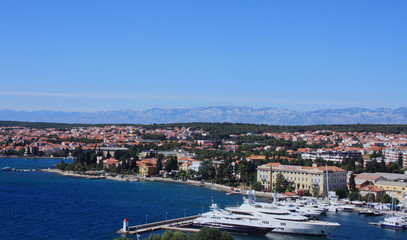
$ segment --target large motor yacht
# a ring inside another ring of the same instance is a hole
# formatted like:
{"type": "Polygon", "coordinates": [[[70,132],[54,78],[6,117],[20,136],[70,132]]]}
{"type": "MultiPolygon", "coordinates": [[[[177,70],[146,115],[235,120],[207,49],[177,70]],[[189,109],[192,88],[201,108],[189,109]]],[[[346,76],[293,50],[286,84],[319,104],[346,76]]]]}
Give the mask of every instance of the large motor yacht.
{"type": "Polygon", "coordinates": [[[265,205],[257,203],[252,192],[249,192],[249,197],[244,199],[244,203],[238,207],[228,207],[226,210],[242,218],[254,219],[258,219],[267,224],[274,229],[270,232],[300,234],[313,235],[327,235],[341,225],[338,223],[310,220],[305,216],[293,214],[289,211],[276,208],[264,208],[265,205]]]}
{"type": "Polygon", "coordinates": [[[193,221],[193,226],[198,227],[212,227],[231,232],[260,235],[258,234],[264,235],[272,230],[274,228],[269,224],[267,224],[259,219],[255,218],[242,218],[234,214],[221,209],[217,205],[213,203],[210,207],[211,210],[208,212],[203,214],[199,217],[193,221]]]}

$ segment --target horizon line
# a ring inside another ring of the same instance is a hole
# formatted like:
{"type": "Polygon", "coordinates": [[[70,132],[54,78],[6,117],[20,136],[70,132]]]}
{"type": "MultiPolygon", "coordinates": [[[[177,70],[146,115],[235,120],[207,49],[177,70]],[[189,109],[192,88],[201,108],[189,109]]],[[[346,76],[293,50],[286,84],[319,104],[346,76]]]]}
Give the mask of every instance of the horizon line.
{"type": "Polygon", "coordinates": [[[407,108],[407,106],[401,106],[393,108],[389,107],[376,107],[372,108],[355,106],[351,107],[335,108],[320,108],[316,110],[302,111],[292,109],[288,108],[278,107],[255,107],[236,105],[211,105],[207,106],[203,106],[181,107],[154,107],[146,108],[141,110],[131,109],[120,109],[108,110],[86,111],[82,111],[72,110],[68,111],[64,110],[50,110],[46,109],[34,110],[18,110],[6,108],[0,109],[0,111],[28,112],[39,112],[43,111],[50,112],[62,112],[67,113],[71,112],[80,113],[90,113],[120,111],[130,111],[139,112],[146,111],[154,109],[171,110],[183,110],[187,109],[208,108],[247,108],[256,110],[267,109],[275,109],[288,110],[296,112],[312,112],[326,110],[336,110],[359,109],[376,110],[383,109],[387,109],[394,110],[402,108],[407,108]]]}

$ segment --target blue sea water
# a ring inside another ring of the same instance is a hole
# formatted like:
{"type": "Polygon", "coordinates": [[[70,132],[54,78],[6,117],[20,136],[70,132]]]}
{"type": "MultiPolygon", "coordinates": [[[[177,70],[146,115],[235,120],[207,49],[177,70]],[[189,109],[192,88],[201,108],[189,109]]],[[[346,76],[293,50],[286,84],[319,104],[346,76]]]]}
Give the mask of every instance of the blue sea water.
{"type": "MultiPolygon", "coordinates": [[[[107,180],[90,180],[79,178],[61,176],[53,173],[39,172],[6,172],[0,171],[0,239],[102,239],[111,240],[121,236],[115,233],[122,227],[123,218],[128,218],[130,225],[134,225],[143,223],[168,219],[197,214],[203,211],[207,211],[212,199],[221,206],[241,204],[242,200],[240,195],[227,195],[223,192],[181,184],[157,182],[122,182],[107,180]]],[[[339,214],[328,214],[324,219],[341,223],[340,227],[330,234],[326,239],[407,239],[407,231],[400,231],[371,226],[366,223],[380,221],[384,217],[372,217],[360,216],[354,213],[341,213],[339,214]]],[[[45,168],[52,167],[61,160],[53,159],[0,159],[0,167],[7,166],[14,168],[45,168]]],[[[273,234],[270,239],[323,239],[325,238],[273,234]]],[[[266,237],[235,235],[235,239],[267,239],[266,237]]]]}

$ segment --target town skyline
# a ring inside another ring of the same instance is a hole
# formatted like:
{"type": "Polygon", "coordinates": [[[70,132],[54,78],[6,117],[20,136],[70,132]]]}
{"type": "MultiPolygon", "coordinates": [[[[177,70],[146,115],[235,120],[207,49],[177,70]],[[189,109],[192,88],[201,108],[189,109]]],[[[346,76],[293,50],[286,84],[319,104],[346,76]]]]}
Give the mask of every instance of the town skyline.
{"type": "Polygon", "coordinates": [[[145,125],[137,126],[124,125],[88,126],[58,126],[54,124],[36,124],[40,128],[14,125],[0,127],[0,155],[6,156],[37,157],[53,157],[74,158],[73,164],[68,164],[63,161],[56,166],[63,171],[80,171],[83,177],[108,172],[143,176],[144,177],[159,176],[198,180],[200,178],[233,187],[237,187],[239,183],[248,186],[252,181],[254,189],[268,191],[273,189],[280,193],[286,191],[315,196],[327,195],[327,188],[325,184],[324,172],[331,174],[330,178],[329,189],[333,189],[344,198],[350,189],[349,197],[360,194],[355,189],[359,188],[364,196],[369,193],[363,187],[369,184],[368,180],[375,174],[375,186],[381,186],[375,189],[375,199],[379,200],[394,193],[400,201],[405,201],[405,180],[407,176],[404,172],[407,166],[407,135],[401,126],[349,126],[279,127],[248,125],[208,124],[145,125]],[[282,180],[292,181],[283,189],[277,188],[275,184],[278,173],[284,174],[282,180]],[[307,177],[298,178],[299,172],[310,173],[307,177]],[[400,186],[400,190],[394,190],[396,186],[400,186]]]}

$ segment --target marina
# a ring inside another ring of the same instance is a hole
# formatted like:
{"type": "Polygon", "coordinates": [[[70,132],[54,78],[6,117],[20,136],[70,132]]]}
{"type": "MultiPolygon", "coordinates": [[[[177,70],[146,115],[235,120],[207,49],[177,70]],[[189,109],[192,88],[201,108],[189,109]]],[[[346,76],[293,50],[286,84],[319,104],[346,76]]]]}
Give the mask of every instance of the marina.
{"type": "MultiPolygon", "coordinates": [[[[322,202],[318,204],[310,199],[293,202],[284,201],[271,203],[257,202],[253,191],[247,191],[248,198],[243,197],[243,204],[238,207],[228,207],[224,209],[219,208],[218,205],[212,202],[209,212],[204,213],[194,216],[161,221],[129,227],[127,218],[123,222],[123,228],[116,232],[122,234],[131,235],[157,231],[162,230],[169,230],[187,232],[196,232],[203,227],[211,227],[230,232],[254,236],[267,236],[274,233],[285,234],[323,236],[327,236],[333,231],[342,225],[336,222],[315,220],[311,220],[310,215],[312,215],[314,219],[318,219],[330,212],[334,215],[339,216],[338,210],[346,214],[340,203],[335,202],[335,212],[329,205],[322,202]],[[302,209],[307,208],[315,210],[311,213],[302,209]]],[[[407,217],[399,216],[385,217],[384,220],[379,222],[367,222],[367,225],[374,225],[382,227],[403,230],[407,228],[407,217]]],[[[369,207],[354,207],[354,214],[370,217],[377,217],[385,213],[374,209],[373,210],[369,207]]],[[[406,214],[403,212],[387,212],[393,214],[406,214]]]]}
{"type": "MultiPolygon", "coordinates": [[[[0,235],[12,239],[102,239],[111,240],[122,235],[117,231],[122,229],[123,219],[127,218],[131,226],[141,226],[147,222],[151,223],[163,221],[167,219],[178,219],[187,216],[195,216],[207,212],[212,198],[222,208],[242,205],[242,195],[227,195],[223,192],[191,185],[178,183],[153,181],[142,181],[132,183],[102,179],[95,181],[90,181],[85,178],[79,178],[60,175],[50,172],[37,171],[33,172],[11,172],[0,171],[0,184],[2,195],[0,199],[0,204],[9,206],[0,212],[0,219],[7,219],[0,227],[0,235]],[[19,223],[21,227],[14,231],[9,231],[19,223]]],[[[407,238],[407,231],[384,228],[380,226],[369,225],[369,221],[377,223],[384,220],[385,216],[372,216],[358,215],[356,210],[362,210],[362,207],[353,207],[351,212],[328,212],[320,217],[320,221],[336,222],[341,225],[325,237],[320,237],[320,239],[348,239],[352,240],[363,239],[382,239],[397,240],[407,238]]],[[[53,166],[58,160],[42,159],[1,159],[5,165],[18,169],[46,169],[53,166]]],[[[261,235],[251,236],[239,234],[232,234],[236,240],[251,240],[286,239],[296,240],[305,239],[319,239],[318,237],[270,233],[265,236],[261,235]]],[[[147,238],[151,233],[151,228],[143,233],[139,233],[142,238],[147,238]]],[[[167,229],[179,230],[185,226],[168,226],[167,229]]],[[[137,240],[137,234],[130,234],[126,236],[137,240]]],[[[259,202],[267,202],[269,198],[259,198],[259,202]]],[[[198,229],[188,228],[192,231],[198,229]]]]}

